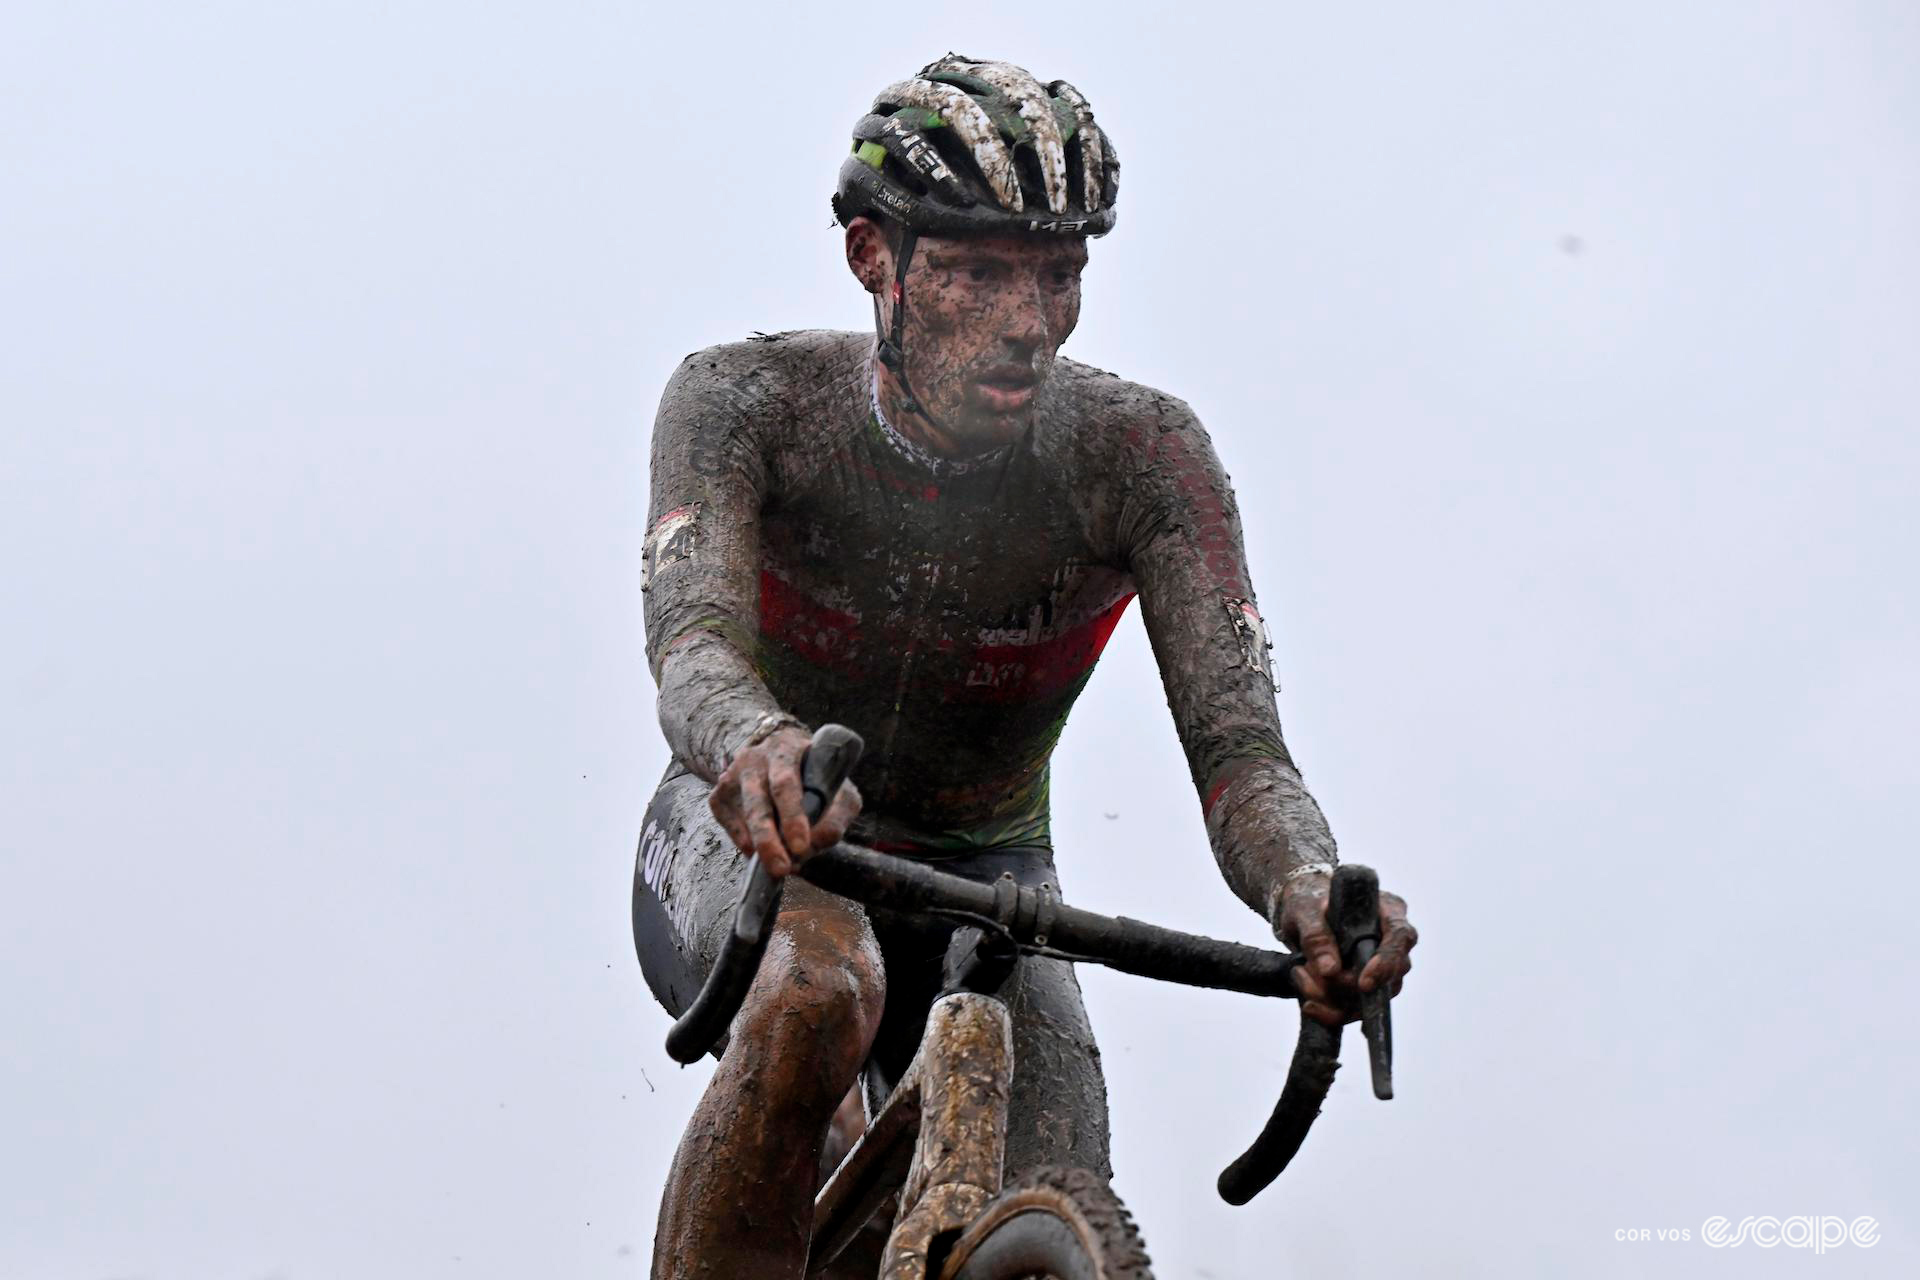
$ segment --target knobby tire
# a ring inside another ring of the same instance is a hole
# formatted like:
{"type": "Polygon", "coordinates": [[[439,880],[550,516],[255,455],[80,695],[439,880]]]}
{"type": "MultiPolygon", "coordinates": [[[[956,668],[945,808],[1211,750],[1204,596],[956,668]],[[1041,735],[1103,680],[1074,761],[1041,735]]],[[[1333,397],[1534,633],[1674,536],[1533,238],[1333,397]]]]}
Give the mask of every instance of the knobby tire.
{"type": "Polygon", "coordinates": [[[1049,1167],[1033,1170],[1009,1185],[955,1241],[940,1271],[940,1280],[1152,1280],[1149,1258],[1129,1214],[1103,1178],[1084,1170],[1049,1167]]]}

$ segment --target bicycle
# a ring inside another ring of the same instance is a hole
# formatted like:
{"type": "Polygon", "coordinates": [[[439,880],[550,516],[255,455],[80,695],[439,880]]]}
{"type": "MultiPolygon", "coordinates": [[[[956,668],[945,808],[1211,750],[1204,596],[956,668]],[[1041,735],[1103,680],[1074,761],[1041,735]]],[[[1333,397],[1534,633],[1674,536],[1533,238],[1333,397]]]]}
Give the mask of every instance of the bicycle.
{"type": "MultiPolygon", "coordinates": [[[[986,885],[870,849],[841,844],[804,860],[795,872],[826,890],[865,904],[935,915],[956,923],[945,961],[945,979],[910,1067],[816,1196],[808,1275],[827,1274],[892,1201],[896,1207],[876,1264],[878,1280],[1151,1280],[1150,1262],[1129,1215],[1105,1181],[1084,1170],[1041,1168],[1003,1186],[1008,1090],[1013,1064],[1011,1020],[997,995],[1024,953],[1102,965],[1146,977],[1267,997],[1297,998],[1290,972],[1304,958],[1073,908],[1050,889],[1019,886],[1009,875],[986,885]]],[[[668,1053],[683,1064],[696,1061],[718,1043],[743,1003],[772,932],[782,886],[755,858],[744,876],[731,930],[701,991],[667,1035],[668,1053]]],[[[1244,1205],[1279,1176],[1303,1143],[1337,1071],[1341,1032],[1302,1014],[1300,1035],[1281,1096],[1258,1139],[1218,1177],[1218,1193],[1231,1204],[1244,1205]]],[[[1380,941],[1377,876],[1366,867],[1346,865],[1334,873],[1328,920],[1349,970],[1363,966],[1380,941]]],[[[863,750],[858,734],[835,724],[817,730],[801,770],[807,817],[816,821],[863,750]]],[[[1375,1097],[1392,1097],[1389,995],[1381,988],[1361,998],[1375,1097]]]]}

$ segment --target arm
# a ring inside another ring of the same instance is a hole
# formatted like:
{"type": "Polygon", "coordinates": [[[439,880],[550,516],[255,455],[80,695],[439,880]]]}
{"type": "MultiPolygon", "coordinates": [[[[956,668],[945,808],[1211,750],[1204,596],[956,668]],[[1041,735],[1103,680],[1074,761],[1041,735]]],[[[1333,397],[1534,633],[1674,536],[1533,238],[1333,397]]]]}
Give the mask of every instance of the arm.
{"type": "Polygon", "coordinates": [[[767,481],[766,459],[752,430],[755,405],[738,392],[739,380],[728,376],[725,348],[690,355],[675,371],[663,395],[652,436],[649,515],[642,561],[642,584],[649,665],[659,688],[658,719],[675,756],[703,779],[715,781],[759,725],[781,712],[750,661],[758,628],[759,519],[767,481]]]}
{"type": "Polygon", "coordinates": [[[1157,396],[1160,418],[1138,427],[1130,442],[1134,474],[1122,508],[1121,535],[1170,706],[1201,802],[1216,859],[1235,894],[1277,926],[1286,886],[1338,861],[1337,848],[1320,808],[1308,792],[1282,738],[1267,650],[1268,643],[1246,568],[1242,534],[1231,487],[1204,429],[1182,402],[1157,396]]]}
{"type": "Polygon", "coordinates": [[[755,427],[776,419],[767,391],[769,365],[758,352],[736,346],[701,351],[685,359],[669,381],[657,416],[652,443],[650,511],[642,567],[648,659],[659,689],[658,719],[676,758],[715,786],[710,807],[740,849],[760,856],[775,875],[786,875],[793,859],[838,841],[859,807],[858,792],[846,783],[819,823],[807,823],[798,769],[810,737],[800,721],[782,711],[753,664],[759,612],[761,510],[768,491],[768,455],[755,427]]]}
{"type": "Polygon", "coordinates": [[[1358,1016],[1356,994],[1384,984],[1395,993],[1411,964],[1409,952],[1418,937],[1397,894],[1380,893],[1383,934],[1379,949],[1358,974],[1346,973],[1326,917],[1336,846],[1281,737],[1265,626],[1254,602],[1233,491],[1205,432],[1185,404],[1155,394],[1155,414],[1128,436],[1132,477],[1123,504],[1120,532],[1174,718],[1202,802],[1214,855],[1234,892],[1269,921],[1283,941],[1308,953],[1311,965],[1293,970],[1306,1014],[1334,1026],[1358,1016]]]}

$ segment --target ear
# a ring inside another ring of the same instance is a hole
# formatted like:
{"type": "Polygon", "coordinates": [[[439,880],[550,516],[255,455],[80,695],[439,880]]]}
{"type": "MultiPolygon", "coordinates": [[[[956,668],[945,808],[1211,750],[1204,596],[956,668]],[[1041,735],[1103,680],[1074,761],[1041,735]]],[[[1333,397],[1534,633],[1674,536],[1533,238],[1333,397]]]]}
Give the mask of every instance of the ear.
{"type": "Polygon", "coordinates": [[[861,215],[848,224],[845,235],[845,252],[850,271],[869,294],[881,294],[890,280],[895,263],[884,230],[871,219],[861,215]]]}

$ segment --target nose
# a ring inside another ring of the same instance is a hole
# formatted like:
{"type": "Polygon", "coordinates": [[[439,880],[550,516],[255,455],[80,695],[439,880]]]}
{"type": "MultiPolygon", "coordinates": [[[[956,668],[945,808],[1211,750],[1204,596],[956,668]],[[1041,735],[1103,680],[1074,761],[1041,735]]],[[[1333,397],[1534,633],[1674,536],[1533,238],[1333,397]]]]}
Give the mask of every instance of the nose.
{"type": "Polygon", "coordinates": [[[1002,342],[1023,355],[1030,355],[1045,345],[1050,334],[1042,286],[1037,278],[1028,278],[1013,290],[1002,321],[1002,342]]]}

